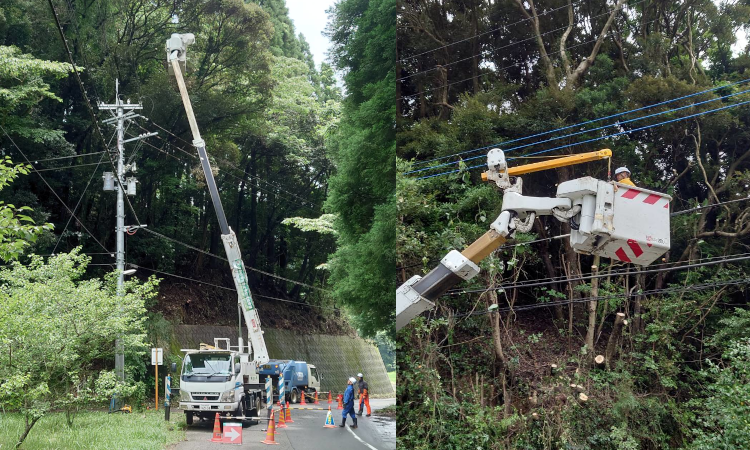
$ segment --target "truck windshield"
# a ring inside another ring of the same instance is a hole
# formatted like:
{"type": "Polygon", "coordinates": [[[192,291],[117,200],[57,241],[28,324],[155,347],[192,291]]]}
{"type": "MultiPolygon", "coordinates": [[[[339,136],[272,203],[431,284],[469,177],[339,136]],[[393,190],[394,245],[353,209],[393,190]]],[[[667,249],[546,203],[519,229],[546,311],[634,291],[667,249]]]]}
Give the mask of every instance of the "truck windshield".
{"type": "Polygon", "coordinates": [[[210,354],[189,354],[185,356],[181,379],[187,381],[221,381],[232,377],[231,354],[218,354],[212,353],[210,354]]]}

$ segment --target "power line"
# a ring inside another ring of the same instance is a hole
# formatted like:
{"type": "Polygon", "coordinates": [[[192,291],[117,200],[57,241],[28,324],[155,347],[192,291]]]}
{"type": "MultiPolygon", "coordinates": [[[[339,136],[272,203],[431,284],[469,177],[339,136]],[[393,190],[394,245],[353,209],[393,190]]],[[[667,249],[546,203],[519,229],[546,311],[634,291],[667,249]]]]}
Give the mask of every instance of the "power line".
{"type": "MultiPolygon", "coordinates": [[[[414,94],[406,95],[397,98],[396,101],[415,97],[433,91],[477,78],[479,75],[463,79],[421,91],[414,94]]],[[[560,50],[548,53],[548,55],[556,55],[559,53],[561,57],[564,51],[598,41],[599,37],[566,47],[560,50]]],[[[528,65],[528,62],[524,61],[493,70],[496,73],[509,68],[524,65],[528,65]]],[[[613,35],[616,31],[610,31],[603,36],[607,37],[613,35]]],[[[643,23],[643,26],[656,21],[659,19],[656,19],[643,23]]]]}
{"type": "Polygon", "coordinates": [[[746,197],[744,198],[728,201],[702,206],[690,209],[677,212],[674,212],[669,215],[676,216],[681,215],[700,210],[728,204],[750,200],[750,197],[746,197]]]}
{"type": "MultiPolygon", "coordinates": [[[[99,166],[104,159],[103,153],[96,167],[92,172],[88,181],[80,197],[73,210],[73,212],[76,212],[82,201],[95,174],[98,172],[99,166]]],[[[53,255],[63,237],[63,236],[69,225],[72,219],[71,215],[66,223],[66,224],[57,241],[55,246],[52,251],[53,255]]]]}
{"type": "MultiPolygon", "coordinates": [[[[236,292],[236,288],[230,288],[216,284],[210,283],[195,279],[174,274],[140,266],[132,263],[128,263],[129,266],[138,269],[142,269],[156,273],[173,277],[217,288],[234,292],[236,292]]],[[[252,294],[253,297],[259,297],[278,301],[323,309],[336,310],[340,310],[337,308],[333,308],[314,305],[302,302],[300,302],[257,294],[252,294]]]]}
{"type": "MultiPolygon", "coordinates": [[[[601,130],[634,122],[641,120],[671,113],[704,104],[732,97],[750,92],[750,88],[745,90],[710,99],[676,108],[671,109],[651,114],[622,121],[618,121],[612,124],[605,125],[589,129],[582,130],[564,135],[554,137],[540,141],[525,144],[505,149],[504,153],[519,149],[542,144],[566,138],[601,130]]],[[[411,171],[404,174],[416,173],[434,169],[454,164],[458,161],[453,161],[411,171]]],[[[478,155],[462,159],[461,161],[468,161],[483,157],[486,155],[478,155]]],[[[510,161],[515,158],[509,158],[510,161]]]]}
{"type": "MultiPolygon", "coordinates": [[[[153,234],[163,239],[173,242],[204,254],[221,260],[226,262],[230,262],[226,258],[201,249],[199,248],[164,235],[148,228],[141,228],[147,232],[153,234]]],[[[298,281],[287,278],[246,265],[245,267],[248,269],[265,275],[271,277],[313,289],[315,289],[325,293],[330,293],[330,291],[298,281]]]]}
{"type": "Polygon", "coordinates": [[[99,152],[95,152],[73,155],[56,157],[41,159],[37,159],[33,160],[33,163],[36,164],[41,162],[45,162],[58,160],[75,158],[103,154],[104,150],[99,152]]]}
{"type": "MultiPolygon", "coordinates": [[[[530,153],[523,156],[530,156],[549,152],[560,149],[616,137],[616,136],[628,134],[663,125],[696,117],[703,115],[744,105],[750,103],[750,101],[743,101],[735,104],[713,109],[674,119],[654,124],[616,133],[560,146],[545,150],[530,153]]],[[[458,172],[463,169],[453,170],[431,175],[424,176],[416,178],[416,180],[430,178],[458,172]]],[[[486,166],[484,163],[466,168],[466,170],[470,170],[486,166]]]]}
{"type": "MultiPolygon", "coordinates": [[[[603,278],[621,275],[632,275],[656,273],[665,271],[667,269],[650,269],[646,270],[632,271],[625,272],[621,271],[595,275],[588,275],[575,278],[571,278],[534,282],[524,282],[511,285],[501,285],[492,289],[499,290],[508,290],[543,286],[565,282],[580,281],[603,278]]],[[[680,271],[700,267],[750,260],[750,254],[743,256],[731,258],[722,257],[722,259],[701,263],[691,264],[669,268],[668,271],[680,271]]],[[[453,296],[479,292],[484,292],[488,290],[487,288],[470,290],[452,291],[447,292],[444,296],[453,296]]]]}
{"type": "Polygon", "coordinates": [[[79,168],[84,167],[97,166],[99,166],[99,163],[87,163],[85,164],[81,164],[77,165],[67,166],[53,168],[39,169],[34,169],[39,172],[54,171],[79,168]]]}
{"type": "MultiPolygon", "coordinates": [[[[99,126],[97,117],[91,105],[74,61],[66,39],[57,13],[51,0],[47,1],[53,13],[59,33],[75,75],[86,106],[91,116],[96,130],[103,144],[105,141],[103,134],[99,126]]],[[[269,276],[289,282],[325,292],[330,292],[323,289],[310,285],[273,274],[249,266],[245,266],[249,269],[263,274],[269,276]]],[[[146,228],[142,228],[149,232],[188,247],[192,249],[221,259],[228,262],[228,260],[217,255],[210,253],[155,232],[146,228]]],[[[125,199],[137,224],[142,226],[129,198],[125,195],[125,199]]],[[[117,169],[108,150],[106,153],[114,170],[117,169]]],[[[115,177],[120,188],[124,192],[125,190],[119,177],[115,177]]],[[[102,244],[102,248],[106,249],[102,244]]]]}
{"type": "Polygon", "coordinates": [[[671,103],[714,91],[731,87],[740,84],[750,82],[750,78],[739,81],[708,89],[691,94],[671,99],[634,109],[594,119],[585,121],[579,123],[542,132],[514,139],[456,153],[435,158],[428,160],[415,162],[414,164],[425,164],[463,154],[471,153],[477,151],[486,150],[491,148],[542,136],[569,129],[617,117],[671,103]]]}
{"type": "MultiPolygon", "coordinates": [[[[279,184],[265,180],[261,177],[247,173],[245,170],[235,166],[230,162],[215,155],[210,155],[218,162],[233,169],[241,172],[250,178],[264,183],[288,194],[302,201],[303,203],[307,203],[309,208],[317,208],[317,205],[307,199],[282,188],[279,184]]],[[[189,142],[149,119],[152,124],[163,131],[188,145],[193,146],[189,142]]],[[[192,157],[197,158],[195,154],[178,147],[173,147],[178,150],[192,157]]],[[[273,194],[279,195],[278,191],[273,194]]],[[[145,128],[139,125],[142,129],[146,130],[145,128]]],[[[258,189],[263,189],[258,186],[258,189]]]]}
{"type": "MultiPolygon", "coordinates": [[[[72,68],[84,101],[86,107],[91,117],[95,129],[102,143],[107,149],[106,153],[114,171],[117,172],[116,166],[108,147],[105,144],[106,140],[99,126],[97,115],[93,109],[90,102],[79,73],[71,52],[56,10],[51,0],[47,1],[53,13],[58,32],[72,68]]],[[[137,224],[142,226],[129,198],[125,195],[125,200],[129,207],[137,224]]],[[[122,192],[126,192],[119,177],[114,177],[118,185],[122,192]]]]}
{"type": "MultiPolygon", "coordinates": [[[[437,47],[423,52],[400,59],[396,62],[404,62],[409,59],[417,57],[461,43],[465,42],[471,39],[485,35],[499,30],[508,28],[533,19],[533,17],[520,20],[516,22],[498,27],[482,33],[476,34],[472,36],[437,47]]],[[[550,10],[536,16],[537,17],[541,17],[551,13],[568,7],[567,3],[566,5],[550,10]]],[[[572,5],[577,5],[584,1],[580,0],[572,5]]]]}
{"type": "Polygon", "coordinates": [[[459,314],[454,314],[454,318],[489,314],[493,312],[516,312],[578,303],[597,302],[604,300],[625,297],[635,297],[668,293],[685,292],[695,292],[717,287],[721,287],[733,285],[744,285],[750,283],[750,278],[740,278],[720,282],[716,282],[680,287],[656,289],[645,291],[641,291],[634,293],[624,293],[602,296],[565,300],[552,301],[546,303],[515,306],[512,308],[508,307],[498,308],[495,310],[485,310],[459,314]]]}
{"type": "MultiPolygon", "coordinates": [[[[65,203],[47,181],[44,177],[39,171],[32,167],[32,170],[37,173],[43,182],[71,215],[71,216],[75,217],[77,221],[84,229],[95,241],[96,243],[106,251],[108,251],[106,247],[98,240],[75,214],[65,203]]],[[[18,146],[10,136],[2,125],[0,123],[0,128],[3,132],[6,137],[18,151],[23,157],[26,162],[31,165],[29,160],[24,153],[18,146]]]]}
{"type": "MultiPolygon", "coordinates": [[[[517,45],[531,40],[535,40],[538,36],[534,35],[527,38],[520,40],[498,47],[492,47],[477,54],[466,57],[462,59],[453,61],[445,64],[440,64],[435,67],[417,72],[397,79],[398,82],[418,75],[431,72],[440,68],[444,68],[462,62],[466,61],[478,56],[482,56],[489,52],[497,51],[517,45]]],[[[640,0],[630,5],[623,5],[620,7],[614,9],[588,18],[588,20],[592,20],[602,16],[609,15],[625,6],[634,6],[645,1],[646,0],[640,0]]],[[[568,25],[567,25],[542,33],[540,33],[539,37],[567,29],[568,25]]],[[[560,8],[565,8],[569,5],[566,5],[560,8]]]]}
{"type": "MultiPolygon", "coordinates": [[[[298,203],[291,199],[282,195],[277,192],[270,192],[259,186],[255,186],[260,190],[269,194],[278,196],[280,198],[290,203],[312,211],[314,210],[310,207],[302,203],[298,203]]],[[[182,163],[186,163],[186,161],[175,156],[145,141],[140,141],[144,144],[151,147],[160,152],[182,163]]],[[[159,137],[159,139],[163,140],[166,145],[179,151],[194,159],[198,159],[198,156],[190,153],[181,148],[172,145],[167,141],[159,137]]],[[[233,178],[240,181],[245,181],[244,179],[237,176],[228,171],[226,173],[233,178]]],[[[236,170],[242,171],[242,169],[236,168],[236,170]]],[[[315,206],[314,204],[308,202],[310,205],[315,206]]],[[[254,177],[248,174],[249,177],[254,178],[254,177]]],[[[145,130],[147,129],[141,127],[145,130]]]]}
{"type": "MultiPolygon", "coordinates": [[[[511,244],[504,245],[496,249],[496,251],[535,243],[559,239],[570,236],[570,234],[565,234],[556,236],[539,239],[526,242],[522,242],[511,244]]],[[[396,270],[400,270],[413,267],[421,266],[426,263],[416,263],[409,265],[396,267],[396,270]]],[[[436,258],[434,258],[430,260],[429,259],[428,263],[434,263],[440,260],[436,258]]]]}
{"type": "Polygon", "coordinates": [[[216,284],[206,282],[195,279],[182,276],[153,269],[145,267],[132,263],[128,263],[126,264],[136,269],[142,269],[156,273],[190,281],[201,284],[225,290],[236,292],[236,289],[223,286],[216,284]]]}

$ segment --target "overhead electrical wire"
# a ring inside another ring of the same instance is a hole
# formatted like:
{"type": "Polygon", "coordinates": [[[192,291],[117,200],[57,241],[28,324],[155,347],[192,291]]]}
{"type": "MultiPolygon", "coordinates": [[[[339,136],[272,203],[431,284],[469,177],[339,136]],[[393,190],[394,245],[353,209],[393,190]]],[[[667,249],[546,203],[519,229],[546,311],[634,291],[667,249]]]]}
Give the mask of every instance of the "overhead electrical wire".
{"type": "MultiPolygon", "coordinates": [[[[618,271],[610,273],[600,273],[596,275],[587,275],[574,278],[570,278],[533,282],[533,279],[528,282],[522,282],[511,285],[502,285],[492,288],[496,290],[507,290],[545,286],[565,282],[582,281],[594,279],[607,278],[622,275],[634,275],[656,273],[667,271],[680,271],[695,268],[736,262],[750,260],[750,255],[744,254],[743,256],[731,258],[723,257],[721,259],[699,263],[670,267],[667,269],[654,269],[630,271],[618,271]]],[[[448,291],[443,296],[453,296],[488,291],[487,287],[480,289],[466,289],[458,291],[448,291]]]]}
{"type": "MultiPolygon", "coordinates": [[[[221,260],[227,262],[229,262],[227,258],[215,254],[167,236],[148,228],[141,228],[142,230],[155,235],[161,238],[184,246],[198,252],[221,260]]],[[[285,281],[302,286],[328,293],[330,293],[330,291],[298,281],[287,278],[271,273],[246,265],[245,267],[250,270],[260,273],[264,275],[285,281]]]]}
{"type": "MultiPolygon", "coordinates": [[[[94,176],[98,171],[100,165],[104,159],[105,155],[102,155],[96,167],[92,172],[86,185],[75,206],[73,210],[74,213],[77,212],[78,208],[82,202],[83,199],[92,181],[94,176]]],[[[53,255],[54,254],[62,239],[64,234],[69,226],[73,216],[70,216],[63,230],[60,234],[55,246],[52,251],[53,255]]]]}
{"type": "MultiPolygon", "coordinates": [[[[630,130],[626,130],[616,133],[559,146],[549,149],[530,153],[522,156],[532,156],[574,146],[599,141],[648,129],[663,125],[680,121],[719,111],[725,110],[741,106],[750,103],[750,100],[725,106],[682,117],[669,120],[655,124],[641,127],[630,130]]],[[[416,178],[417,180],[431,178],[458,172],[464,169],[457,169],[436,174],[428,175],[416,178]]],[[[466,168],[465,170],[470,170],[482,167],[486,167],[486,163],[466,168]]]]}
{"type": "MultiPolygon", "coordinates": [[[[304,204],[295,202],[293,199],[286,197],[277,192],[268,192],[264,187],[256,186],[259,190],[272,195],[275,195],[291,204],[297,205],[305,209],[313,211],[312,207],[304,204]]],[[[142,141],[143,144],[165,154],[182,163],[186,163],[186,161],[170,153],[151,144],[146,141],[142,141]]],[[[172,145],[167,141],[162,139],[166,145],[181,152],[194,159],[199,159],[198,155],[192,154],[181,148],[172,145]]],[[[245,181],[244,179],[233,174],[229,171],[225,172],[233,178],[240,181],[245,181]]],[[[237,168],[236,170],[242,171],[242,169],[237,168]]],[[[314,205],[310,202],[309,205],[314,205]]]]}
{"type": "MultiPolygon", "coordinates": [[[[97,117],[92,107],[69,48],[57,13],[51,0],[47,1],[53,13],[60,37],[64,46],[84,100],[84,102],[90,114],[96,130],[103,144],[105,144],[104,136],[99,126],[97,117]]],[[[227,259],[166,236],[149,229],[143,227],[131,203],[129,198],[125,196],[126,201],[136,222],[140,227],[149,232],[156,235],[205,254],[227,261],[227,259]]],[[[295,284],[326,292],[330,292],[324,289],[257,269],[250,266],[245,267],[249,269],[268,276],[286,281],[295,284]]],[[[116,167],[108,150],[106,153],[109,157],[110,163],[116,172],[116,167]]],[[[115,177],[120,189],[125,190],[119,177],[115,177]]],[[[86,229],[86,230],[106,252],[108,250],[86,229]]],[[[70,210],[58,196],[58,198],[70,213],[70,210]]],[[[86,227],[77,219],[84,228],[86,227]]],[[[43,177],[43,181],[47,184],[43,177]]]]}
{"type": "MultiPolygon", "coordinates": [[[[430,92],[474,79],[482,75],[476,75],[467,78],[438,86],[421,91],[414,94],[404,95],[396,99],[396,101],[415,97],[430,92]]],[[[548,55],[556,55],[560,53],[561,57],[564,51],[585,45],[593,42],[597,42],[600,38],[598,35],[596,38],[573,45],[568,46],[560,50],[549,52],[548,55]]],[[[528,62],[524,61],[505,66],[498,69],[494,69],[494,72],[498,72],[509,68],[523,65],[527,67],[528,62]]],[[[615,31],[611,31],[602,36],[607,37],[615,34],[615,31]]],[[[659,20],[655,19],[644,23],[646,25],[659,20]]]]}
{"type": "MultiPolygon", "coordinates": [[[[214,158],[218,162],[233,169],[243,173],[250,178],[264,183],[288,194],[298,199],[304,203],[308,203],[306,207],[317,208],[317,205],[311,201],[305,198],[291,192],[281,187],[279,184],[265,180],[261,177],[247,173],[245,170],[233,165],[232,163],[215,155],[208,155],[214,158]]],[[[166,133],[188,145],[193,146],[189,142],[158,124],[152,120],[148,119],[152,124],[166,133]]],[[[189,156],[197,158],[196,154],[189,152],[184,149],[175,146],[174,148],[188,155],[189,156]]],[[[139,124],[141,128],[147,131],[144,127],[139,124]]],[[[279,195],[278,191],[273,194],[279,195]]],[[[261,191],[263,189],[258,186],[261,191]]]]}
{"type": "Polygon", "coordinates": [[[603,117],[589,120],[566,126],[518,138],[485,146],[438,157],[428,160],[418,161],[413,164],[425,164],[460,155],[488,149],[496,147],[501,147],[511,143],[518,142],[542,136],[569,129],[583,126],[589,124],[618,117],[640,111],[649,109],[711,92],[750,82],[750,78],[697,92],[641,107],[603,117]]]}
{"type": "MultiPolygon", "coordinates": [[[[108,250],[93,234],[66,204],[38,170],[32,167],[31,170],[35,172],[58,200],[65,208],[76,220],[92,238],[95,242],[107,252],[108,250]]],[[[0,129],[2,129],[3,133],[22,156],[26,162],[30,165],[30,161],[7,132],[4,127],[0,124],[0,129]]]]}
{"type": "Polygon", "coordinates": [[[750,278],[739,278],[730,280],[679,287],[657,289],[628,293],[622,293],[609,295],[575,299],[558,300],[550,302],[499,308],[492,310],[487,310],[475,311],[467,313],[454,314],[453,317],[457,318],[490,314],[494,312],[511,312],[515,313],[525,311],[542,308],[546,308],[578,303],[599,302],[599,301],[624,297],[636,297],[669,293],[686,292],[697,292],[713,288],[735,285],[743,285],[750,284],[750,278]]]}
{"type": "MultiPolygon", "coordinates": [[[[403,62],[408,60],[414,58],[464,42],[505,28],[506,32],[508,28],[534,19],[533,18],[528,18],[492,29],[482,33],[479,33],[463,39],[451,42],[447,44],[413,55],[400,59],[396,62],[403,62]]],[[[538,18],[565,8],[583,3],[584,0],[580,0],[570,5],[566,5],[546,11],[535,16],[538,18]]]]}
{"type": "MultiPolygon", "coordinates": [[[[589,129],[582,130],[564,135],[550,138],[540,141],[525,144],[509,148],[502,150],[506,153],[511,151],[542,144],[579,135],[614,127],[619,127],[625,124],[663,115],[689,108],[733,97],[739,95],[749,93],[750,89],[745,90],[723,96],[714,98],[683,106],[622,121],[589,129]]],[[[455,164],[459,161],[453,161],[414,170],[403,174],[417,173],[455,164]]],[[[487,155],[477,155],[459,160],[464,162],[484,157],[487,155]]],[[[509,161],[515,158],[508,158],[509,161]]]]}
{"type": "MultiPolygon", "coordinates": [[[[482,56],[487,53],[496,51],[515,46],[524,42],[537,39],[536,34],[527,38],[512,42],[499,47],[492,47],[477,54],[472,55],[459,60],[455,60],[445,64],[439,64],[432,68],[413,73],[403,77],[397,78],[397,82],[403,80],[419,75],[443,68],[472,59],[478,56],[482,56]]],[[[626,5],[624,4],[617,8],[588,18],[589,21],[596,18],[612,14],[614,12],[621,9],[625,6],[634,6],[645,1],[646,0],[640,0],[630,5],[626,5]]],[[[568,25],[560,27],[540,34],[539,37],[545,36],[568,28],[568,25]]],[[[568,5],[566,5],[560,8],[567,8],[568,5]]],[[[497,30],[492,30],[486,33],[488,33],[497,30]]]]}
{"type": "MultiPolygon", "coordinates": [[[[230,288],[216,284],[210,283],[203,281],[170,273],[145,267],[131,263],[126,264],[137,269],[141,269],[163,275],[165,275],[188,281],[221,289],[236,292],[236,288],[230,288]]],[[[340,310],[336,308],[325,307],[311,304],[273,297],[253,293],[251,296],[269,299],[273,300],[316,308],[334,310],[340,310]]]]}
{"type": "Polygon", "coordinates": [[[45,162],[65,159],[69,159],[88,156],[98,155],[104,153],[104,151],[100,151],[98,152],[94,152],[74,155],[55,157],[48,158],[42,159],[34,159],[32,163],[36,164],[41,162],[45,162]]]}
{"type": "Polygon", "coordinates": [[[723,205],[735,203],[750,200],[750,197],[746,197],[742,198],[718,203],[700,206],[686,210],[671,213],[670,216],[676,216],[685,214],[701,210],[723,205]]]}
{"type": "MultiPolygon", "coordinates": [[[[84,103],[91,117],[95,129],[102,143],[105,147],[108,158],[113,170],[117,172],[116,166],[108,147],[106,145],[106,140],[103,133],[100,128],[98,118],[90,102],[88,95],[86,91],[71,52],[56,10],[51,0],[47,0],[52,11],[61,41],[67,55],[80,90],[83,97],[84,103]]],[[[124,199],[125,200],[138,225],[142,225],[127,195],[124,199]]],[[[114,177],[120,189],[125,193],[125,189],[119,177],[114,177]]]]}

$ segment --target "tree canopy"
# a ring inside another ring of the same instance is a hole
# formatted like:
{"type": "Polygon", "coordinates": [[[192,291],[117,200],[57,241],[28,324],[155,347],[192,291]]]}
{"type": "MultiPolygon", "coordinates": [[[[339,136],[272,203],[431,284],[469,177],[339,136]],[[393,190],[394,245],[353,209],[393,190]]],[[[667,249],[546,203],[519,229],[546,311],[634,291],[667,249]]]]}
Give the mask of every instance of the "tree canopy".
{"type": "Polygon", "coordinates": [[[588,311],[591,281],[578,279],[589,274],[593,258],[573,252],[565,236],[571,227],[550,218],[537,218],[532,229],[483,261],[481,274],[438,302],[437,310],[407,326],[398,338],[398,403],[414,407],[399,409],[399,443],[418,448],[708,448],[727,435],[724,445],[748,444],[744,435],[719,417],[743,414],[742,405],[719,407],[720,397],[743,382],[740,370],[722,368],[741,366],[745,333],[725,324],[741,322],[748,308],[746,290],[748,263],[742,260],[684,270],[678,267],[744,255],[750,238],[749,167],[747,102],[748,50],[732,53],[737,31],[746,25],[750,12],[744,4],[703,1],[595,2],[400,2],[398,20],[397,106],[398,110],[397,264],[400,282],[429,271],[450,248],[461,250],[484,233],[500,212],[502,199],[496,189],[479,179],[489,148],[505,148],[512,166],[536,161],[523,156],[554,156],[610,148],[613,161],[579,165],[522,176],[524,195],[553,197],[558,183],[587,175],[606,180],[615,167],[628,166],[636,185],[671,195],[671,212],[693,211],[671,217],[671,250],[653,265],[657,273],[637,274],[638,267],[602,258],[598,295],[605,298],[588,311]],[[506,288],[525,280],[552,280],[540,287],[506,288]],[[592,356],[607,353],[606,369],[593,366],[592,356]],[[615,314],[624,313],[627,324],[618,335],[615,314]],[[685,292],[685,286],[706,286],[701,292],[685,292]]]}

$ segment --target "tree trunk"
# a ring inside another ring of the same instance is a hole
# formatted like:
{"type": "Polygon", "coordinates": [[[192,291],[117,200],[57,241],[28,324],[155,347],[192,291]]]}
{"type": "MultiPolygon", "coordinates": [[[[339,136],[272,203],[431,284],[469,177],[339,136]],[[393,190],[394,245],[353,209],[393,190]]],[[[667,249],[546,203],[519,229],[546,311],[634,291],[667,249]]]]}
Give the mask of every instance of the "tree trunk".
{"type": "MultiPolygon", "coordinates": [[[[597,300],[590,300],[588,304],[589,319],[587,332],[585,340],[585,344],[587,348],[587,357],[590,361],[594,354],[594,339],[596,320],[597,300]]],[[[598,278],[593,278],[591,282],[591,297],[594,298],[598,296],[598,278]]],[[[594,263],[592,267],[592,275],[594,276],[598,275],[598,269],[600,257],[596,254],[594,258],[594,263]]]]}
{"type": "Polygon", "coordinates": [[[624,313],[618,313],[617,312],[613,329],[608,341],[605,353],[605,364],[608,369],[611,368],[612,361],[614,357],[616,350],[616,345],[622,333],[623,327],[626,323],[624,313]]]}
{"type": "Polygon", "coordinates": [[[27,416],[26,421],[26,425],[25,429],[23,433],[19,438],[18,442],[15,447],[17,449],[19,448],[25,439],[32,428],[35,424],[41,417],[33,417],[30,423],[27,416]]]}

